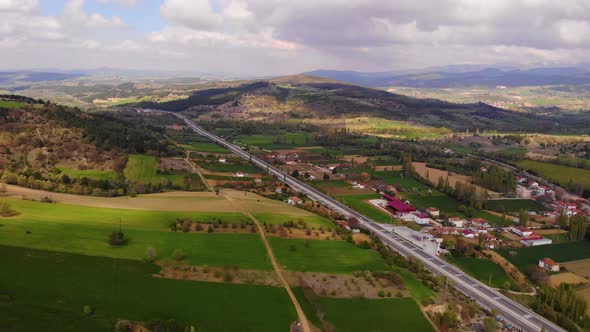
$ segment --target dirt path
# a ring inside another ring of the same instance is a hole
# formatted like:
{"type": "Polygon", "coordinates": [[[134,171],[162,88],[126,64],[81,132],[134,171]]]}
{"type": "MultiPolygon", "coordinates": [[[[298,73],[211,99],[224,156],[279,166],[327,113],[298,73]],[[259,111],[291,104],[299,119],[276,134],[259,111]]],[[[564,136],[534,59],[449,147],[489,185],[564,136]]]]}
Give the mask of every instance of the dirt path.
{"type": "Polygon", "coordinates": [[[230,203],[255,223],[259,231],[274,269],[281,283],[287,292],[296,310],[301,326],[303,332],[310,332],[312,331],[309,323],[296,297],[290,287],[274,254],[266,236],[264,229],[261,224],[252,214],[237,203],[229,196],[224,195],[230,203]]]}
{"type": "Polygon", "coordinates": [[[191,169],[194,174],[195,172],[199,176],[206,187],[208,191],[213,191],[213,189],[200,171],[198,167],[190,160],[190,151],[186,150],[186,156],[185,160],[191,169]]]}

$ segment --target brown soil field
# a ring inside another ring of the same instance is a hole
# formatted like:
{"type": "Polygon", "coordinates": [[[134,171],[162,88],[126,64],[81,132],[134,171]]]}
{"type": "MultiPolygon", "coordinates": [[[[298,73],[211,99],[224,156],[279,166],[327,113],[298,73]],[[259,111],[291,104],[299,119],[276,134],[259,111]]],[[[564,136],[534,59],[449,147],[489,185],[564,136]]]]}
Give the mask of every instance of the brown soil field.
{"type": "MultiPolygon", "coordinates": [[[[430,182],[437,183],[439,177],[447,178],[448,176],[449,183],[453,188],[457,182],[461,182],[465,184],[470,184],[472,180],[470,176],[467,176],[446,171],[428,167],[427,168],[426,163],[420,162],[413,162],[412,164],[416,172],[421,176],[425,178],[428,172],[430,182]]],[[[479,186],[475,186],[477,191],[480,193],[486,191],[490,197],[499,196],[500,194],[496,192],[489,190],[479,186]]]]}
{"type": "Polygon", "coordinates": [[[387,165],[383,166],[376,166],[374,167],[375,171],[401,171],[403,170],[403,166],[401,165],[387,165]]]}
{"type": "Polygon", "coordinates": [[[362,164],[366,163],[369,158],[365,156],[355,155],[345,155],[340,159],[350,162],[354,160],[354,163],[355,165],[362,164]]]}
{"type": "Polygon", "coordinates": [[[350,188],[344,187],[324,187],[325,191],[329,194],[334,195],[356,195],[367,194],[376,193],[372,190],[367,189],[363,189],[348,187],[350,188]]]}
{"type": "Polygon", "coordinates": [[[484,253],[490,255],[490,259],[504,270],[521,288],[529,288],[529,284],[528,284],[526,276],[518,269],[511,263],[502,256],[496,252],[491,250],[485,250],[484,253]]]}
{"type": "Polygon", "coordinates": [[[541,235],[562,234],[565,233],[567,233],[567,231],[560,229],[538,229],[540,230],[535,230],[535,232],[541,235]]]}
{"type": "Polygon", "coordinates": [[[189,164],[188,165],[185,159],[173,158],[160,158],[160,163],[159,168],[163,170],[167,170],[184,171],[192,173],[193,171],[189,164]]]}
{"type": "MultiPolygon", "coordinates": [[[[223,197],[211,192],[181,192],[183,191],[139,195],[135,197],[124,196],[120,197],[99,197],[57,193],[20,187],[12,185],[7,185],[7,197],[37,200],[47,197],[58,203],[106,208],[163,211],[210,212],[237,212],[223,197]]],[[[296,216],[308,216],[312,213],[294,207],[282,202],[262,197],[253,193],[223,188],[222,193],[238,200],[246,202],[245,206],[253,213],[277,213],[296,216]]]]}
{"type": "Polygon", "coordinates": [[[583,260],[573,261],[562,263],[561,264],[561,265],[566,267],[568,271],[572,272],[584,278],[586,278],[590,280],[590,259],[585,259],[583,260]]]}
{"type": "Polygon", "coordinates": [[[557,287],[562,283],[575,284],[586,283],[589,281],[586,279],[581,277],[576,274],[569,272],[563,272],[565,273],[561,273],[549,276],[549,284],[553,287],[557,287]]]}

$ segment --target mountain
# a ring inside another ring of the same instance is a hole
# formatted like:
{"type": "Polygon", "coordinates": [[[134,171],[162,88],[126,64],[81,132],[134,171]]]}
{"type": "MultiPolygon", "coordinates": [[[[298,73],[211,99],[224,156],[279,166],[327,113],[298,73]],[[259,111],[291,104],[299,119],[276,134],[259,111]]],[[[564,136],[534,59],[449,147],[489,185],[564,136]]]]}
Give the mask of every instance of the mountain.
{"type": "Polygon", "coordinates": [[[300,76],[279,78],[269,81],[259,81],[236,86],[195,91],[186,99],[160,103],[146,102],[131,104],[133,106],[178,111],[193,110],[212,119],[238,119],[272,122],[281,122],[290,118],[309,119],[342,119],[354,117],[370,117],[409,122],[434,127],[445,127],[458,130],[492,129],[502,131],[547,131],[567,129],[567,124],[557,122],[551,117],[517,112],[501,109],[482,103],[458,104],[432,99],[419,99],[375,89],[337,82],[318,82],[317,78],[300,76]],[[290,84],[278,84],[274,82],[290,82],[290,84]]]}
{"type": "Polygon", "coordinates": [[[0,73],[0,86],[6,86],[6,87],[20,84],[35,83],[47,81],[58,81],[77,78],[84,76],[84,73],[69,73],[55,72],[33,71],[5,71],[0,73]]]}
{"type": "Polygon", "coordinates": [[[548,67],[527,69],[485,68],[474,70],[451,68],[440,70],[425,70],[407,74],[403,74],[391,72],[367,72],[320,70],[309,72],[305,74],[366,86],[375,87],[393,86],[408,87],[435,88],[467,87],[480,86],[485,87],[508,86],[534,86],[557,85],[574,85],[590,83],[590,69],[580,66],[578,67],[548,67]]]}

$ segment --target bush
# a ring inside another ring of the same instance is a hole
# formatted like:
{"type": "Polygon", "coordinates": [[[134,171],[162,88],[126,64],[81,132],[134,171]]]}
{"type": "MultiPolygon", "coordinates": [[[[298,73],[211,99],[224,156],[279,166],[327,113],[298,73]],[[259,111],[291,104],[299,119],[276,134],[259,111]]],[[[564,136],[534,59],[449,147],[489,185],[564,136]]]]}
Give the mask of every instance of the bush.
{"type": "Polygon", "coordinates": [[[157,257],[157,253],[155,248],[153,247],[148,247],[146,250],[146,260],[147,262],[151,262],[155,261],[156,257],[157,257]]]}
{"type": "Polygon", "coordinates": [[[109,239],[109,244],[113,246],[117,246],[126,245],[128,241],[125,236],[123,232],[119,231],[114,231],[110,234],[109,239]]]}
{"type": "Polygon", "coordinates": [[[94,309],[89,305],[85,305],[83,308],[83,311],[84,315],[89,316],[93,314],[94,313],[94,309]]]}
{"type": "Polygon", "coordinates": [[[177,248],[179,249],[175,249],[172,254],[172,258],[177,261],[181,261],[185,259],[187,255],[186,254],[183,249],[177,248]]]}

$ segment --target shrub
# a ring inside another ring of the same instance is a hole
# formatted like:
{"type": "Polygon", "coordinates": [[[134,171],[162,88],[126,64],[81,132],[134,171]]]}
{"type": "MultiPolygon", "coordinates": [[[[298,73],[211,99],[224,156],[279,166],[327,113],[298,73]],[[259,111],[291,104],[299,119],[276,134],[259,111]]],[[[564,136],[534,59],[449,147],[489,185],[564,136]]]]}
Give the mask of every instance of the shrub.
{"type": "Polygon", "coordinates": [[[172,254],[172,258],[177,261],[181,261],[185,259],[187,255],[186,254],[183,249],[179,248],[178,248],[174,250],[172,254]]]}
{"type": "Polygon", "coordinates": [[[157,257],[157,253],[155,248],[153,247],[148,247],[146,250],[146,261],[151,262],[155,261],[156,257],[157,257]]]}
{"type": "Polygon", "coordinates": [[[119,231],[114,231],[110,234],[109,239],[109,244],[113,246],[117,246],[126,245],[128,241],[125,236],[123,232],[119,231]]]}
{"type": "Polygon", "coordinates": [[[94,313],[94,309],[89,305],[85,305],[83,308],[83,311],[84,315],[89,316],[93,314],[94,313]]]}

